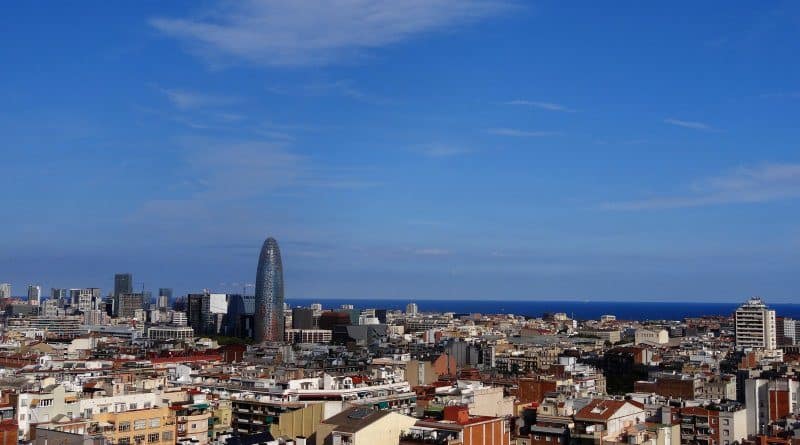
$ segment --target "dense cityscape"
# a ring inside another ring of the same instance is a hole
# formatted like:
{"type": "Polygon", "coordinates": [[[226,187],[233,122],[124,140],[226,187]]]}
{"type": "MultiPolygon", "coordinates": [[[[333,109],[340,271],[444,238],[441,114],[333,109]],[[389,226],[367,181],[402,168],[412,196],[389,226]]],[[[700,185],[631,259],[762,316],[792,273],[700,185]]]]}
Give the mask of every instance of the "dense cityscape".
{"type": "Polygon", "coordinates": [[[107,296],[100,288],[52,289],[48,298],[37,285],[29,285],[26,297],[13,297],[11,284],[0,285],[4,313],[0,359],[2,443],[127,445],[136,444],[334,444],[560,445],[581,444],[678,445],[796,445],[800,440],[799,395],[800,323],[775,313],[758,296],[746,300],[733,314],[668,320],[620,320],[613,313],[589,320],[573,319],[556,307],[536,318],[510,314],[460,313],[456,302],[451,312],[424,313],[411,301],[404,311],[354,305],[291,307],[284,301],[283,265],[277,240],[266,239],[257,262],[255,295],[215,293],[207,290],[173,298],[171,289],[161,288],[154,299],[148,291],[134,292],[132,273],[118,273],[107,296]]]}
{"type": "Polygon", "coordinates": [[[123,1],[5,0],[0,18],[0,445],[800,445],[800,1],[319,0],[213,0],[123,1]]]}

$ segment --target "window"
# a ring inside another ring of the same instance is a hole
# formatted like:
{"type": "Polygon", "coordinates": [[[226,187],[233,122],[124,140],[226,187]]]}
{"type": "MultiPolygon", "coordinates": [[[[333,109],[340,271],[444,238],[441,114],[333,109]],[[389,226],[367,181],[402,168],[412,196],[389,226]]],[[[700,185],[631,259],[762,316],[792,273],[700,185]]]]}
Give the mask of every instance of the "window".
{"type": "Polygon", "coordinates": [[[129,405],[129,409],[132,410],[136,410],[138,406],[137,403],[130,403],[129,405]]]}
{"type": "Polygon", "coordinates": [[[149,422],[150,424],[150,428],[155,428],[160,427],[161,424],[160,419],[161,418],[151,418],[149,422]]]}
{"type": "Polygon", "coordinates": [[[130,422],[126,422],[120,422],[118,429],[119,432],[125,432],[130,431],[130,426],[131,428],[130,422]]]}
{"type": "Polygon", "coordinates": [[[723,436],[729,436],[729,430],[727,429],[723,429],[723,436]]]}
{"type": "Polygon", "coordinates": [[[103,406],[99,408],[99,412],[102,413],[108,413],[108,406],[103,406]]]}
{"type": "Polygon", "coordinates": [[[120,445],[130,445],[130,437],[126,436],[127,437],[123,437],[119,438],[117,444],[120,445]]]}
{"type": "Polygon", "coordinates": [[[147,409],[151,407],[151,403],[149,402],[145,402],[144,404],[144,408],[147,409]]]}
{"type": "Polygon", "coordinates": [[[148,434],[147,440],[149,444],[150,443],[159,442],[160,438],[160,437],[159,433],[150,433],[152,434],[148,434]]]}
{"type": "Polygon", "coordinates": [[[166,442],[171,441],[172,441],[173,437],[173,435],[172,431],[166,431],[162,433],[162,441],[166,442]]]}
{"type": "Polygon", "coordinates": [[[723,425],[729,425],[730,421],[729,419],[723,419],[723,425]]]}
{"type": "Polygon", "coordinates": [[[139,419],[134,421],[134,430],[139,430],[148,428],[147,427],[147,421],[144,419],[139,419]]]}
{"type": "Polygon", "coordinates": [[[133,438],[135,444],[139,444],[144,443],[145,439],[145,435],[141,434],[142,435],[135,435],[133,438]]]}

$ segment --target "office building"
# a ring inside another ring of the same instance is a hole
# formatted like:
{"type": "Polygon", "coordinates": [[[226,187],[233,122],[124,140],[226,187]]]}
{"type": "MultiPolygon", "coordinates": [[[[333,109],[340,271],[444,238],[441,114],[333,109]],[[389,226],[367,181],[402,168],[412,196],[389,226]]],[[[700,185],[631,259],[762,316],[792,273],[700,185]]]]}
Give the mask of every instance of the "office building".
{"type": "Polygon", "coordinates": [[[406,315],[412,316],[416,316],[418,312],[418,308],[417,304],[412,302],[413,303],[408,303],[406,306],[406,315]]]}
{"type": "Polygon", "coordinates": [[[761,298],[757,297],[753,297],[737,309],[734,315],[735,321],[735,339],[736,347],[740,349],[762,349],[773,350],[777,348],[776,321],[775,311],[768,308],[761,298]]]}
{"type": "Polygon", "coordinates": [[[98,309],[102,298],[100,288],[82,288],[80,289],[69,289],[69,306],[77,310],[85,313],[91,310],[98,309]]]}
{"type": "Polygon", "coordinates": [[[11,284],[7,283],[0,283],[0,299],[5,298],[11,298],[12,290],[11,284]]]}
{"type": "Polygon", "coordinates": [[[314,329],[314,313],[313,309],[307,308],[292,308],[292,329],[307,330],[314,329]]]}
{"type": "Polygon", "coordinates": [[[172,288],[160,288],[156,307],[159,309],[166,310],[169,306],[170,301],[172,300],[173,292],[172,288]]]}
{"type": "Polygon", "coordinates": [[[114,301],[114,313],[117,318],[136,318],[136,310],[143,310],[145,295],[141,293],[124,293],[117,296],[114,301]]]}
{"type": "Polygon", "coordinates": [[[51,288],[51,290],[50,299],[55,301],[58,302],[66,299],[68,295],[68,293],[67,289],[63,288],[51,288]]]}
{"type": "Polygon", "coordinates": [[[255,296],[251,295],[232,294],[228,296],[228,311],[226,317],[226,335],[242,338],[253,338],[254,330],[255,296]]]}
{"type": "Polygon", "coordinates": [[[27,290],[28,304],[39,305],[41,301],[42,292],[41,291],[41,286],[37,285],[29,285],[27,290]]]}
{"type": "Polygon", "coordinates": [[[200,294],[189,294],[187,301],[187,313],[188,323],[198,335],[211,334],[219,334],[224,332],[225,321],[225,317],[228,312],[228,296],[225,294],[218,294],[205,292],[200,294]]]}
{"type": "Polygon", "coordinates": [[[284,300],[284,288],[281,257],[279,247],[276,240],[270,237],[263,243],[259,258],[255,286],[255,301],[256,305],[255,324],[255,338],[257,342],[271,341],[280,343],[284,338],[284,318],[283,314],[284,300]]]}
{"type": "Polygon", "coordinates": [[[133,283],[132,274],[128,273],[121,273],[115,275],[114,282],[114,291],[113,295],[116,297],[122,294],[133,294],[133,283]]]}

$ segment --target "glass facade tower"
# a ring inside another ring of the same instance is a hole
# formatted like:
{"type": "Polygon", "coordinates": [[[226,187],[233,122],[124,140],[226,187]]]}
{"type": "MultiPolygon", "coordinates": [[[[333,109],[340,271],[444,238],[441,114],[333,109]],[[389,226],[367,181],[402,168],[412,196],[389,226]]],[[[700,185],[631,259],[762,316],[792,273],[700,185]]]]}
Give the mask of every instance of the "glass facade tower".
{"type": "Polygon", "coordinates": [[[276,239],[269,237],[263,244],[260,252],[255,287],[255,314],[254,318],[255,338],[257,342],[271,341],[280,342],[284,340],[284,319],[283,315],[284,299],[284,288],[281,257],[279,248],[276,239]]]}

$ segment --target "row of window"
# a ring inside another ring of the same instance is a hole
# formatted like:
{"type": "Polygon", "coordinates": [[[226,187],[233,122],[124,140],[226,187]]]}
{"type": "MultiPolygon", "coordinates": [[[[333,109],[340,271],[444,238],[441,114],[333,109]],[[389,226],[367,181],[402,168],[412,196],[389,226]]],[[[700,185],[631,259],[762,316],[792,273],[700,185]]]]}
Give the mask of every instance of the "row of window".
{"type": "Polygon", "coordinates": [[[134,437],[127,436],[119,438],[118,445],[136,445],[145,443],[145,439],[147,443],[167,442],[171,442],[173,439],[173,432],[169,431],[166,431],[160,434],[158,433],[151,433],[146,435],[142,434],[133,436],[134,437]]]}
{"type": "MultiPolygon", "coordinates": [[[[133,430],[140,430],[148,428],[148,423],[150,428],[156,428],[161,426],[161,418],[150,418],[149,423],[147,419],[139,419],[134,421],[133,426],[133,430]]],[[[128,421],[120,422],[118,427],[118,431],[123,432],[130,431],[131,427],[131,423],[128,421]]]]}

